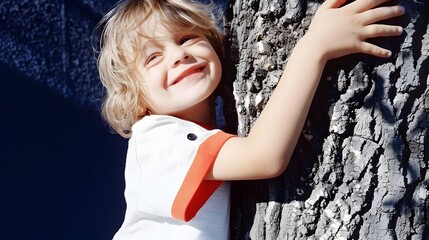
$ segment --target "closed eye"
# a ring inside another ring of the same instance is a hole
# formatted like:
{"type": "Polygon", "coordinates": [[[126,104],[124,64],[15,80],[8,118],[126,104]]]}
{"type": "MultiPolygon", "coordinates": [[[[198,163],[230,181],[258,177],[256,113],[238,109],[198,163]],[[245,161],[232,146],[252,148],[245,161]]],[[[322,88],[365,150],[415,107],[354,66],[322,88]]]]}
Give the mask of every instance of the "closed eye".
{"type": "Polygon", "coordinates": [[[145,61],[145,65],[152,64],[153,64],[161,58],[161,54],[159,53],[155,53],[151,54],[147,57],[145,61]]]}
{"type": "Polygon", "coordinates": [[[198,41],[199,38],[200,40],[200,36],[196,35],[187,35],[183,37],[182,37],[179,42],[180,45],[188,44],[192,44],[194,42],[198,41]]]}

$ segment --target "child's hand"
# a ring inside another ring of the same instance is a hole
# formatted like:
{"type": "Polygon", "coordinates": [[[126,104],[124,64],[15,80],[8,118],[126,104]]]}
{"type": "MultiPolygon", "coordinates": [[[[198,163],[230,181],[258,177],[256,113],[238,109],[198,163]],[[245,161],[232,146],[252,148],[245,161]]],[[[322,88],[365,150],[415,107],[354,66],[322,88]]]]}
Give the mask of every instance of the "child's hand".
{"type": "Polygon", "coordinates": [[[406,12],[402,6],[377,7],[377,6],[390,0],[357,0],[345,6],[341,7],[347,0],[326,0],[317,11],[313,19],[305,38],[310,39],[310,44],[313,44],[312,49],[316,49],[323,59],[327,60],[354,53],[363,53],[373,55],[379,57],[390,57],[391,53],[390,51],[364,41],[369,38],[395,36],[402,34],[403,30],[401,27],[381,24],[376,24],[376,22],[403,15],[406,12]]]}

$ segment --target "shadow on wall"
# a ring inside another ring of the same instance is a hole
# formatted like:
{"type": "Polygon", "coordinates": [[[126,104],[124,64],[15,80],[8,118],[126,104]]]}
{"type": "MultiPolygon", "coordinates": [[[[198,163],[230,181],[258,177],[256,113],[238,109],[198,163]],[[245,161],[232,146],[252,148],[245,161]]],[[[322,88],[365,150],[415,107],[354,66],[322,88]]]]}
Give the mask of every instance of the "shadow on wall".
{"type": "Polygon", "coordinates": [[[80,107],[75,103],[66,100],[52,91],[4,65],[0,65],[1,78],[0,99],[0,159],[1,165],[0,172],[0,229],[3,239],[89,239],[94,240],[111,238],[122,222],[124,209],[123,190],[124,186],[123,173],[126,149],[126,141],[118,136],[110,133],[98,112],[80,107]]]}

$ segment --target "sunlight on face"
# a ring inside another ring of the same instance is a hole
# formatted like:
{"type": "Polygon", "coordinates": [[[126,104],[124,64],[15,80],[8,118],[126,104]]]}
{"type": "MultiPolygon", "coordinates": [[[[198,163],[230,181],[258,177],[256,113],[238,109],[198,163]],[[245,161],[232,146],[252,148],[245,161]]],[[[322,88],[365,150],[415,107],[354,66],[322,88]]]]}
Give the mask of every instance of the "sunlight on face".
{"type": "Polygon", "coordinates": [[[183,117],[185,119],[188,112],[201,111],[196,106],[206,105],[207,108],[212,107],[208,99],[219,84],[222,72],[221,63],[218,56],[210,43],[202,33],[195,30],[187,30],[179,32],[172,32],[167,29],[158,20],[151,20],[147,32],[153,37],[145,39],[143,42],[141,61],[138,69],[142,75],[148,102],[149,108],[153,114],[163,114],[183,117]]]}

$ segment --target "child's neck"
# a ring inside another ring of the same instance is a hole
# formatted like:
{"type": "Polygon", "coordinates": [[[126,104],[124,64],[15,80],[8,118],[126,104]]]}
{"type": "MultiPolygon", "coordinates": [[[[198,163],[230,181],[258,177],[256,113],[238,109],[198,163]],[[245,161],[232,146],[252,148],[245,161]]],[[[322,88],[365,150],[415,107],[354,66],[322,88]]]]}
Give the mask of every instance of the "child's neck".
{"type": "Polygon", "coordinates": [[[214,100],[210,99],[205,101],[204,101],[180,113],[175,115],[177,117],[186,120],[202,124],[206,126],[215,127],[216,125],[216,117],[215,113],[214,100]]]}

